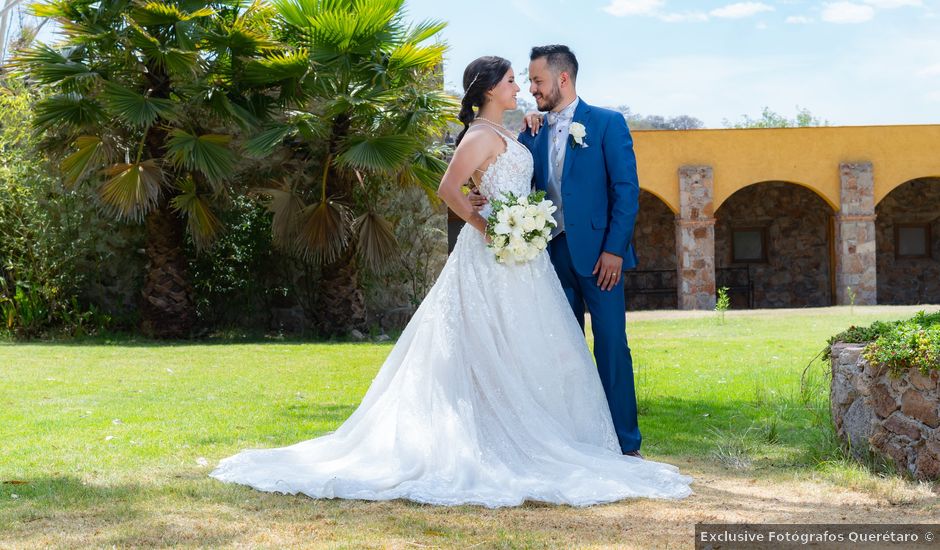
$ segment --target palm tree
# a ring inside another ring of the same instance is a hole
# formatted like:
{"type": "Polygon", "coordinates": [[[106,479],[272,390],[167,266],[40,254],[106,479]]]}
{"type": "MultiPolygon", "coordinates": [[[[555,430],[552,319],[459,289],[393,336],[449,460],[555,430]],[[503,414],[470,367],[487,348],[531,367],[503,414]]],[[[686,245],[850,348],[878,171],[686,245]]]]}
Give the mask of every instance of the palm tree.
{"type": "MultiPolygon", "coordinates": [[[[444,43],[433,40],[446,24],[431,20],[408,26],[404,20],[402,0],[273,0],[283,40],[294,48],[295,60],[307,69],[283,98],[288,107],[285,116],[245,144],[248,151],[262,157],[279,147],[291,148],[301,169],[289,173],[285,170],[279,183],[262,189],[273,217],[273,239],[278,246],[321,266],[319,326],[325,334],[341,334],[363,324],[366,315],[359,277],[361,268],[380,270],[396,257],[396,244],[392,224],[378,210],[378,197],[392,186],[419,185],[433,194],[446,167],[442,147],[436,144],[456,110],[455,100],[443,91],[441,72],[444,43]]],[[[254,76],[259,84],[273,84],[267,71],[254,76]]]]}
{"type": "Polygon", "coordinates": [[[148,267],[143,286],[141,313],[143,330],[154,337],[185,337],[196,319],[183,244],[187,232],[199,247],[208,246],[222,228],[214,209],[234,191],[229,179],[237,167],[232,138],[237,130],[250,130],[269,118],[280,94],[295,81],[290,51],[282,51],[271,37],[272,7],[259,2],[180,0],[54,0],[32,6],[36,15],[56,19],[61,28],[62,39],[54,45],[39,44],[17,54],[13,68],[50,93],[36,105],[35,124],[53,143],[66,145],[70,152],[60,164],[67,185],[95,185],[101,208],[121,222],[146,222],[148,267]]]}

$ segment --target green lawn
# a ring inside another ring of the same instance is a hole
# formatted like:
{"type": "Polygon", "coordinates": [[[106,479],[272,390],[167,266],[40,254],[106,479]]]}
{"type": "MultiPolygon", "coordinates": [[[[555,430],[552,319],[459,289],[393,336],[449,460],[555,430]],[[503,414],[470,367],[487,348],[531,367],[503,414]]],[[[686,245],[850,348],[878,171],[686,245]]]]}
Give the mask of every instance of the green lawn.
{"type": "MultiPolygon", "coordinates": [[[[515,511],[489,511],[469,506],[444,510],[415,504],[326,501],[266,494],[214,481],[206,475],[219,459],[245,448],[287,445],[334,429],[354,410],[392,344],[216,341],[175,344],[120,339],[113,341],[91,339],[77,342],[0,343],[0,482],[0,546],[295,545],[299,542],[340,547],[366,545],[455,545],[536,546],[568,541],[579,530],[541,525],[538,515],[558,514],[563,507],[525,506],[515,511]]],[[[824,310],[731,312],[723,325],[713,317],[630,320],[628,331],[635,362],[645,454],[650,458],[704,470],[768,479],[821,476],[856,484],[862,474],[845,462],[829,435],[826,366],[818,361],[808,372],[806,390],[801,392],[801,375],[830,335],[851,325],[910,316],[913,308],[829,308],[824,310]]],[[[584,545],[615,544],[606,531],[594,527],[575,540],[584,545]]],[[[568,519],[583,512],[567,509],[568,519]]]]}

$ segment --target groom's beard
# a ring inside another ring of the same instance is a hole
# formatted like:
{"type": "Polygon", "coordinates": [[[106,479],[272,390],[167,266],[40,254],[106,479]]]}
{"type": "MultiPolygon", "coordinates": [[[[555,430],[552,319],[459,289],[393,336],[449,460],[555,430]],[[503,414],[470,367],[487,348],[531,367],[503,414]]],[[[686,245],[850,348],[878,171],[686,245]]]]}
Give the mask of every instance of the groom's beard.
{"type": "Polygon", "coordinates": [[[560,89],[556,84],[549,94],[540,96],[535,98],[539,111],[546,112],[554,110],[559,104],[562,99],[560,89]]]}

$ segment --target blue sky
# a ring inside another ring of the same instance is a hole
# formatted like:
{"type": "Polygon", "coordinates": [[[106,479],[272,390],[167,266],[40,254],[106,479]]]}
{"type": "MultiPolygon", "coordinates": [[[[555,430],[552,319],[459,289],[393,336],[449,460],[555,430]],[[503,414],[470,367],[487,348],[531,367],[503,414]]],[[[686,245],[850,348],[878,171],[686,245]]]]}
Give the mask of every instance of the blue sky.
{"type": "MultiPolygon", "coordinates": [[[[460,89],[463,67],[478,56],[493,54],[509,58],[518,72],[526,68],[530,46],[564,42],[577,53],[581,67],[578,82],[578,93],[589,103],[612,106],[627,105],[636,113],[669,116],[685,114],[701,118],[707,127],[722,127],[724,119],[737,120],[744,114],[758,116],[764,106],[793,117],[799,104],[834,125],[940,124],[940,0],[862,0],[842,1],[786,0],[760,2],[657,0],[406,0],[410,20],[439,19],[450,22],[442,35],[450,47],[445,64],[445,79],[450,89],[460,89]]],[[[531,101],[524,85],[521,96],[531,101]]]]}

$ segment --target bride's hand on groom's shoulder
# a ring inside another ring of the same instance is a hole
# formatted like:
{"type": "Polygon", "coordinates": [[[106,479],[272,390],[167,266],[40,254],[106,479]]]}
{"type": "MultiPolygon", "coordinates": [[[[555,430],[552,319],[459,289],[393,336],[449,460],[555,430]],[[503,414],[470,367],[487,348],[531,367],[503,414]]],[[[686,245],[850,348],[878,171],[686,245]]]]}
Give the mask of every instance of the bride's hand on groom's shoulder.
{"type": "Polygon", "coordinates": [[[543,123],[543,115],[537,111],[528,111],[523,119],[523,131],[528,129],[533,137],[537,134],[543,123]]]}

